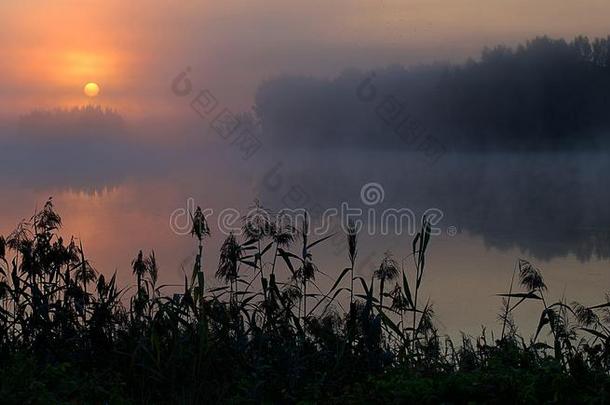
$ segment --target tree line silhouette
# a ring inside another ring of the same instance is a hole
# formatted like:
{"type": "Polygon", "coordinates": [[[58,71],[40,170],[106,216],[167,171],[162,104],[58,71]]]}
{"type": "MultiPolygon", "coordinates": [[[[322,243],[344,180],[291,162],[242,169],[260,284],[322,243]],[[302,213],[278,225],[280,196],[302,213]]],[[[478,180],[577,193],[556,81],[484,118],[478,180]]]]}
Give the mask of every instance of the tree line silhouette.
{"type": "Polygon", "coordinates": [[[393,115],[413,117],[399,131],[413,132],[422,126],[451,149],[464,150],[551,150],[577,148],[588,149],[608,146],[610,98],[610,37],[592,39],[580,35],[571,41],[545,37],[536,38],[514,48],[502,45],[484,50],[478,60],[470,59],[462,64],[439,63],[408,68],[391,66],[371,72],[348,70],[333,79],[306,77],[280,77],[263,83],[257,93],[255,111],[266,133],[280,145],[289,145],[394,148],[408,149],[408,145],[392,133],[400,123],[387,122],[393,115]],[[378,104],[371,105],[358,98],[358,91],[368,85],[371,94],[376,91],[378,104]]]}

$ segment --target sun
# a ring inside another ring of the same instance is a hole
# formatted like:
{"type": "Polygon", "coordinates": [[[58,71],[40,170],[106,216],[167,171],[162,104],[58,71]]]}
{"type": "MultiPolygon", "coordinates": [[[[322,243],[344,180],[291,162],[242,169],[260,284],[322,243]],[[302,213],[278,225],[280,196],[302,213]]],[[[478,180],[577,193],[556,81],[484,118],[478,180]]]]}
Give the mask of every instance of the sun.
{"type": "Polygon", "coordinates": [[[100,92],[100,88],[98,84],[94,82],[89,82],[84,86],[83,90],[85,95],[92,98],[97,96],[100,92]]]}

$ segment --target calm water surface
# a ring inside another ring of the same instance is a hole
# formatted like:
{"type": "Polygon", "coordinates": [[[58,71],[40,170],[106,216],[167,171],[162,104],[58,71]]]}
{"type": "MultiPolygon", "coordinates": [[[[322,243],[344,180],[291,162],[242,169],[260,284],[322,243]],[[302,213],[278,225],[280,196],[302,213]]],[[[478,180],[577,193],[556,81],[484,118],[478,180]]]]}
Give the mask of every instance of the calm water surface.
{"type": "MultiPolygon", "coordinates": [[[[610,283],[610,186],[610,160],[606,154],[538,154],[534,153],[446,155],[433,166],[417,155],[369,151],[276,151],[272,154],[259,153],[247,162],[220,142],[208,146],[200,153],[176,152],[160,153],[138,165],[138,170],[111,168],[86,170],[63,165],[28,171],[8,170],[6,160],[0,180],[3,191],[0,201],[0,234],[8,234],[20,219],[26,219],[51,196],[64,220],[63,234],[82,238],[87,254],[99,271],[107,274],[117,271],[121,282],[132,284],[130,262],[140,249],[155,250],[161,266],[161,282],[179,285],[192,266],[196,243],[191,237],[174,233],[170,226],[170,215],[178,209],[189,209],[189,199],[215,212],[210,218],[213,235],[206,245],[205,264],[212,279],[219,246],[224,236],[216,227],[219,211],[230,207],[245,213],[255,197],[272,210],[301,207],[314,211],[340,207],[344,203],[380,214],[387,209],[408,208],[418,216],[431,207],[444,213],[437,226],[440,234],[431,240],[423,293],[433,302],[440,331],[454,335],[461,331],[476,335],[482,324],[496,330],[500,300],[493,295],[507,290],[517,258],[528,259],[542,269],[552,298],[594,304],[602,301],[610,283]],[[363,203],[361,195],[362,186],[373,182],[383,188],[383,196],[372,207],[363,203]],[[184,159],[176,159],[176,153],[185,153],[184,159]]],[[[399,260],[410,254],[412,234],[365,234],[360,237],[358,272],[368,278],[387,249],[399,260]]],[[[348,263],[343,236],[339,235],[314,249],[314,259],[325,274],[317,275],[317,285],[324,291],[348,263]]],[[[540,310],[533,303],[522,306],[518,318],[526,335],[534,328],[540,310]]],[[[187,217],[173,218],[185,226],[187,217]]],[[[412,271],[411,260],[405,261],[407,270],[412,271]]]]}

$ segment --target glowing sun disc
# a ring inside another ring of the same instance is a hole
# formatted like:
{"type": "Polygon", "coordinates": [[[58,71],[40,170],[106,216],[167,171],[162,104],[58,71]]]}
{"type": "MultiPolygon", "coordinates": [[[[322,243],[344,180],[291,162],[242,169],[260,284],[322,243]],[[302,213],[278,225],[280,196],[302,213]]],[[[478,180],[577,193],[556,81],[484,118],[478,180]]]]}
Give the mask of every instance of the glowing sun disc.
{"type": "Polygon", "coordinates": [[[93,82],[90,82],[85,85],[83,90],[85,95],[89,97],[95,97],[99,94],[100,90],[100,89],[99,85],[93,82]]]}

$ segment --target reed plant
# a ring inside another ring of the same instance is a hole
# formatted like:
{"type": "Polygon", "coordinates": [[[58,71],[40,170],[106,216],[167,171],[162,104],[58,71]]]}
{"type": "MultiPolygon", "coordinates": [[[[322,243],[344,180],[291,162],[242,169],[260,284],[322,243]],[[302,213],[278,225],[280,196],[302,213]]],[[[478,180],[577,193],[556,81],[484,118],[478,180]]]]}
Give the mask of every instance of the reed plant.
{"type": "Polygon", "coordinates": [[[359,234],[353,225],[346,226],[346,264],[328,290],[320,289],[315,278],[322,272],[313,255],[328,239],[342,235],[327,235],[312,242],[308,216],[295,228],[274,220],[260,204],[255,205],[261,215],[244,217],[244,238],[229,234],[223,243],[215,272],[203,256],[210,230],[200,207],[192,215],[196,254],[192,273],[178,289],[158,284],[160,269],[154,252],[139,251],[132,263],[136,290],[118,287],[116,277],[96,270],[87,258],[80,240],[60,237],[61,220],[51,201],[6,237],[0,236],[0,394],[6,403],[111,403],[300,402],[524,402],[605,402],[610,392],[610,297],[600,304],[549,302],[542,272],[528,261],[519,259],[507,292],[499,294],[503,301],[500,317],[502,332],[496,339],[485,330],[477,337],[464,336],[459,345],[437,332],[432,303],[422,293],[432,226],[425,217],[418,233],[398,260],[388,251],[376,268],[356,271],[359,234]],[[520,336],[513,315],[527,301],[540,303],[540,318],[534,335],[527,339],[520,336]],[[203,274],[214,274],[221,285],[210,287],[203,274]]]}

